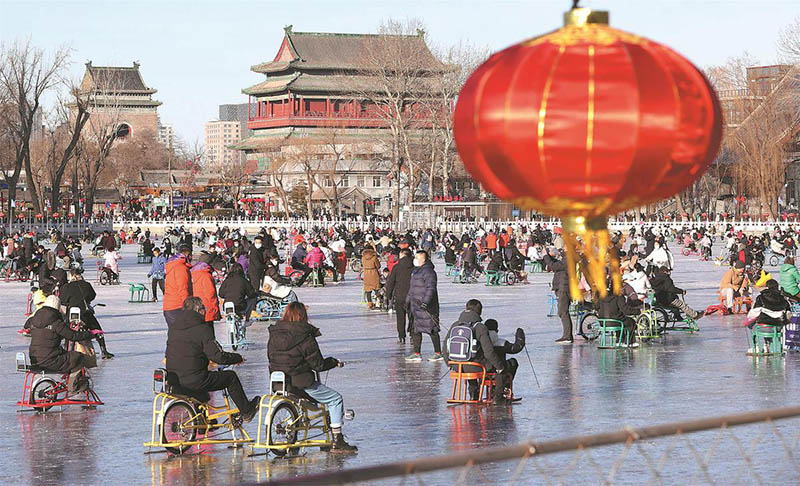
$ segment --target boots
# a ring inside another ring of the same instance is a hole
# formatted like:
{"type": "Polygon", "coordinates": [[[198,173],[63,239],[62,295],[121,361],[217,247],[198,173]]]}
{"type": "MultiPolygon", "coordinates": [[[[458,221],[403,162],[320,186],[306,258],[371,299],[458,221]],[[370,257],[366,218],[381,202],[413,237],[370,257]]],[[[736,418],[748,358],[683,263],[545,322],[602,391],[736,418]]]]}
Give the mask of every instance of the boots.
{"type": "Polygon", "coordinates": [[[102,359],[110,359],[114,358],[115,355],[111,353],[107,350],[105,341],[104,336],[100,335],[97,338],[98,343],[101,349],[101,353],[102,359]]]}
{"type": "Polygon", "coordinates": [[[341,433],[334,433],[333,443],[332,443],[330,451],[333,453],[357,453],[358,449],[356,446],[348,444],[341,433]]]}

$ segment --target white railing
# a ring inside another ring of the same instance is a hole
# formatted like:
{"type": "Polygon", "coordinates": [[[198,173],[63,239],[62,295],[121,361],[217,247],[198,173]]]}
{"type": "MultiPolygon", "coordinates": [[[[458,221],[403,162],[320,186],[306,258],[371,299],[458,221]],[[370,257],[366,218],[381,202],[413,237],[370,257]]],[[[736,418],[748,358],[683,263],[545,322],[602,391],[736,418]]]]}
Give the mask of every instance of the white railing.
{"type": "MultiPolygon", "coordinates": [[[[237,218],[155,220],[119,220],[114,222],[114,230],[139,228],[159,234],[170,228],[184,227],[193,231],[203,228],[214,230],[217,226],[243,229],[250,233],[256,232],[263,228],[277,227],[278,228],[312,230],[313,228],[326,229],[334,226],[365,231],[371,228],[389,228],[399,231],[429,227],[435,227],[440,230],[458,233],[479,228],[529,227],[538,225],[550,229],[560,225],[560,219],[548,218],[537,220],[501,220],[481,219],[474,221],[449,221],[442,218],[433,218],[426,221],[415,218],[411,221],[384,221],[309,219],[277,219],[237,218]]],[[[689,221],[637,221],[609,220],[609,229],[626,231],[632,227],[650,227],[657,231],[677,230],[683,227],[715,227],[719,230],[724,230],[729,224],[736,229],[751,233],[759,233],[771,231],[777,226],[783,229],[800,228],[800,222],[748,221],[707,221],[703,222],[689,221]]]]}

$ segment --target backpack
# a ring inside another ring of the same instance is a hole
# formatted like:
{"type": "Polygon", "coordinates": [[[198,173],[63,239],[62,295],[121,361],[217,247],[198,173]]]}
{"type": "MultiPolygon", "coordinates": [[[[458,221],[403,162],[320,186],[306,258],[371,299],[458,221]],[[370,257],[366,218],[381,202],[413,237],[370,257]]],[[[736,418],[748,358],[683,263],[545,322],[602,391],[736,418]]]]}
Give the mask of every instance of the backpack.
{"type": "Polygon", "coordinates": [[[478,323],[459,323],[452,327],[451,331],[446,343],[448,352],[449,359],[453,361],[466,362],[474,359],[478,351],[478,342],[474,335],[473,326],[478,323]]]}

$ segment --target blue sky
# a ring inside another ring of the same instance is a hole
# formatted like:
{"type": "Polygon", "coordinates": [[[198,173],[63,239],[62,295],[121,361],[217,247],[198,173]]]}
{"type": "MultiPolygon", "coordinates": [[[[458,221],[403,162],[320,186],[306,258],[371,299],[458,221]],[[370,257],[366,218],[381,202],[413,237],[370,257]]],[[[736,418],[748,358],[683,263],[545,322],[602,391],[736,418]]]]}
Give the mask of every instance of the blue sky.
{"type": "MultiPolygon", "coordinates": [[[[159,109],[163,122],[173,124],[179,136],[191,142],[202,137],[204,122],[216,118],[219,104],[247,101],[240,89],[260,81],[261,76],[249,71],[249,66],[273,58],[282,39],[283,25],[292,24],[295,31],[373,32],[383,19],[416,17],[425,22],[431,43],[442,45],[453,44],[462,39],[497,50],[561,26],[562,13],[572,4],[569,0],[433,0],[422,1],[310,0],[245,1],[233,0],[190,0],[20,1],[0,0],[0,41],[30,37],[37,46],[49,48],[68,44],[72,49],[72,75],[79,79],[87,59],[98,65],[128,65],[138,59],[146,83],[159,90],[155,97],[164,103],[159,109]]],[[[611,11],[611,25],[671,46],[698,65],[719,64],[746,51],[762,63],[775,62],[778,30],[800,15],[800,0],[584,0],[581,5],[611,11]]]]}

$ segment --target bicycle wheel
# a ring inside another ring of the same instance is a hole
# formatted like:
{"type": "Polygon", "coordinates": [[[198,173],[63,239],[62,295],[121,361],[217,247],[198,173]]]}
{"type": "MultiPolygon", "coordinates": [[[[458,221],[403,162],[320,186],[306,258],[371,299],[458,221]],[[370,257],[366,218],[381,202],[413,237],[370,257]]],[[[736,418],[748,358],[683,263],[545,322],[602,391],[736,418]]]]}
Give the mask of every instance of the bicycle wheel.
{"type": "Polygon", "coordinates": [[[651,318],[648,314],[640,314],[636,320],[636,334],[639,339],[651,339],[653,335],[653,330],[651,318]]]}
{"type": "MultiPolygon", "coordinates": [[[[282,402],[273,411],[266,432],[269,439],[269,445],[276,446],[291,445],[297,441],[297,431],[295,427],[299,414],[293,405],[288,402],[282,402]]],[[[274,454],[281,457],[286,455],[289,449],[271,449],[274,454]]]]}
{"type": "Polygon", "coordinates": [[[692,251],[688,248],[683,248],[682,251],[683,256],[689,256],[691,252],[692,251]]]}
{"type": "MultiPolygon", "coordinates": [[[[195,440],[197,432],[195,420],[194,418],[196,414],[194,409],[189,403],[182,401],[178,401],[171,404],[167,409],[163,416],[162,429],[162,441],[166,443],[177,442],[189,442],[195,440]]],[[[175,454],[181,454],[192,446],[186,445],[181,445],[176,447],[164,447],[169,452],[175,454]]]]}
{"type": "Polygon", "coordinates": [[[580,333],[584,338],[585,340],[590,341],[597,339],[600,333],[600,326],[598,318],[596,314],[592,312],[590,312],[583,315],[580,320],[580,333]]]}
{"type": "Polygon", "coordinates": [[[669,324],[674,321],[671,317],[669,313],[664,309],[659,308],[655,308],[656,321],[657,331],[661,334],[665,332],[669,324]]]}
{"type": "MultiPolygon", "coordinates": [[[[57,385],[54,379],[48,378],[43,378],[35,384],[31,391],[30,400],[30,404],[38,405],[55,402],[57,398],[53,392],[57,385]]],[[[38,406],[33,409],[45,412],[53,406],[38,406]]]]}
{"type": "Polygon", "coordinates": [[[361,264],[360,260],[356,259],[352,259],[350,265],[350,269],[355,273],[359,273],[361,269],[361,264]]]}
{"type": "Polygon", "coordinates": [[[100,284],[103,285],[109,285],[110,283],[110,278],[107,272],[103,271],[100,275],[100,284]]]}
{"type": "Polygon", "coordinates": [[[304,274],[302,271],[298,270],[294,270],[289,274],[289,278],[291,281],[292,286],[294,287],[298,286],[300,281],[304,274]]]}
{"type": "Polygon", "coordinates": [[[777,266],[779,262],[779,258],[778,256],[773,254],[773,255],[770,256],[769,262],[770,266],[777,266]]]}
{"type": "Polygon", "coordinates": [[[505,272],[505,283],[510,286],[515,284],[517,282],[517,278],[516,273],[512,271],[507,271],[509,272],[505,272]]]}

